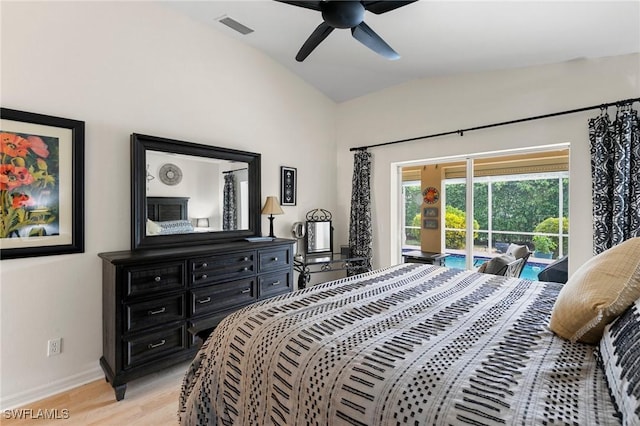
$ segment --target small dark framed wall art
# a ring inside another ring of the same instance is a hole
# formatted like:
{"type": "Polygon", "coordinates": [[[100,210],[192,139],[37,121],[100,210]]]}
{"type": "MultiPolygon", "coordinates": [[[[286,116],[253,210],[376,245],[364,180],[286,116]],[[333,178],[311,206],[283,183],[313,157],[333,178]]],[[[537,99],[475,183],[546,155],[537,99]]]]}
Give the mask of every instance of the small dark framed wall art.
{"type": "Polygon", "coordinates": [[[281,193],[280,195],[281,205],[286,206],[295,206],[297,202],[297,169],[292,167],[281,166],[281,193]]]}

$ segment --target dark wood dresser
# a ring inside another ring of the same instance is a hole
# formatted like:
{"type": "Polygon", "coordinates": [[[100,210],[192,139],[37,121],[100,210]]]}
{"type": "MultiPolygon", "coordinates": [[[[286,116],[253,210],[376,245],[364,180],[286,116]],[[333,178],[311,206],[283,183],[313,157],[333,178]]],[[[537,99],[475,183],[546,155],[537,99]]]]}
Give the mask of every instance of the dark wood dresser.
{"type": "Polygon", "coordinates": [[[131,380],[192,358],[203,342],[198,334],[215,327],[226,316],[238,309],[254,302],[293,291],[293,240],[277,239],[269,242],[250,242],[244,241],[178,248],[100,253],[103,263],[103,355],[100,360],[107,381],[113,386],[117,400],[123,400],[127,383],[131,380]]]}

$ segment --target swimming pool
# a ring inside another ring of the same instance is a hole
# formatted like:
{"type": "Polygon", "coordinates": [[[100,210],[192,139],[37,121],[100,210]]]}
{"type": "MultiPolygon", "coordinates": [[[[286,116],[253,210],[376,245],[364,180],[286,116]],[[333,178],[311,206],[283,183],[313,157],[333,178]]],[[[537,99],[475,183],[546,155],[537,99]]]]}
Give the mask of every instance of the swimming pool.
{"type": "MultiPolygon", "coordinates": [[[[521,275],[521,278],[533,280],[538,280],[537,275],[548,265],[545,264],[528,261],[525,265],[521,275]]],[[[454,268],[465,269],[466,267],[466,255],[451,254],[445,258],[445,266],[454,268]]],[[[489,258],[481,257],[474,257],[476,263],[475,266],[477,268],[482,264],[489,260],[489,258]]]]}

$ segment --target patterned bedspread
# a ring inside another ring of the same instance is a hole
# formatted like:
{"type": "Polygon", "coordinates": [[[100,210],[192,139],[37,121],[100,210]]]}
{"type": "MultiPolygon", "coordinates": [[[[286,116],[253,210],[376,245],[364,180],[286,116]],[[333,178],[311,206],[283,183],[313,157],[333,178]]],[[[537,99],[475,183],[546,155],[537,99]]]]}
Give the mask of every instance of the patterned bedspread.
{"type": "Polygon", "coordinates": [[[427,265],[404,264],[316,286],[247,307],[227,317],[205,343],[186,374],[180,398],[179,415],[181,423],[187,425],[427,425],[613,425],[620,424],[592,346],[571,343],[555,336],[547,327],[548,317],[561,284],[542,283],[427,265]]]}

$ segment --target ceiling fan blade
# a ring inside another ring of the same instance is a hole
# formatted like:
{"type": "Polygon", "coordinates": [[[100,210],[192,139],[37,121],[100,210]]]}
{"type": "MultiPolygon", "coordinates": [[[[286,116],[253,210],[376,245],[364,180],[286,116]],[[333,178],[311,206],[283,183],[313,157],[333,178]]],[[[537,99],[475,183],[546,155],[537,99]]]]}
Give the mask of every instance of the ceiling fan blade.
{"type": "Polygon", "coordinates": [[[288,4],[291,5],[310,9],[318,11],[322,11],[320,6],[322,2],[323,1],[295,1],[279,0],[275,0],[275,1],[288,4]]]}
{"type": "Polygon", "coordinates": [[[380,37],[367,25],[363,21],[357,26],[352,28],[351,31],[353,37],[372,50],[382,56],[390,60],[396,60],[400,58],[400,56],[380,37]]]}
{"type": "Polygon", "coordinates": [[[295,58],[298,62],[302,62],[334,29],[334,28],[323,22],[317,27],[305,42],[299,51],[295,58]]]}
{"type": "Polygon", "coordinates": [[[414,2],[418,0],[412,0],[408,1],[361,1],[365,7],[365,9],[375,14],[380,14],[391,11],[414,2]]]}

